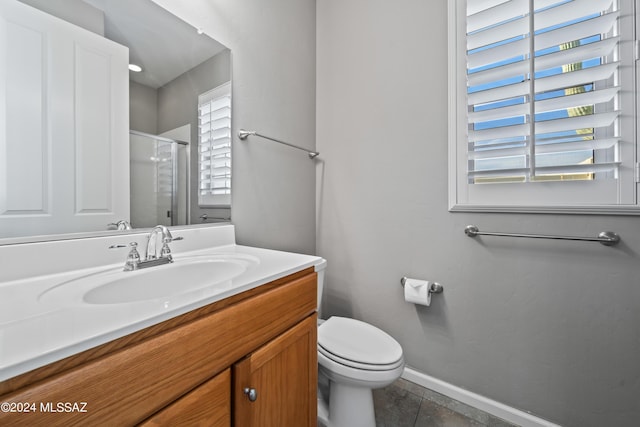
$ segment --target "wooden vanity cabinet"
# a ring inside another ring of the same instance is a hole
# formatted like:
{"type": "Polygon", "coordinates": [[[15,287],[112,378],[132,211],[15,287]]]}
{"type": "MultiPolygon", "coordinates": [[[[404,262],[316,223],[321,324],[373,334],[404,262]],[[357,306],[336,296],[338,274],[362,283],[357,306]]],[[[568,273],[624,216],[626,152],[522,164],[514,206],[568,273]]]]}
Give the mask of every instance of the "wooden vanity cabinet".
{"type": "Polygon", "coordinates": [[[48,425],[141,425],[148,426],[171,425],[312,427],[316,425],[317,343],[316,288],[317,274],[310,268],[259,287],[228,298],[111,342],[0,383],[0,402],[35,403],[37,410],[28,413],[0,412],[0,425],[25,426],[48,425]],[[39,409],[55,408],[58,402],[85,403],[84,412],[44,411],[39,409]],[[252,401],[244,389],[255,390],[256,399],[252,401]]]}
{"type": "Polygon", "coordinates": [[[315,398],[317,379],[317,323],[316,316],[310,316],[289,330],[233,365],[233,384],[231,384],[231,369],[226,370],[142,423],[143,427],[178,425],[227,427],[232,425],[247,427],[315,426],[317,415],[315,398]],[[233,395],[233,418],[231,411],[232,393],[233,395]]]}

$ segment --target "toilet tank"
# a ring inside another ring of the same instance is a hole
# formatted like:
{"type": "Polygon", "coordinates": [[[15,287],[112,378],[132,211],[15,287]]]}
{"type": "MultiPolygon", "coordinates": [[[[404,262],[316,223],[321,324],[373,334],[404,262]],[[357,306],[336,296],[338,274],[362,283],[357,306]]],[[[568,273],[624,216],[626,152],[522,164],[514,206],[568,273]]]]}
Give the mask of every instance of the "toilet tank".
{"type": "Polygon", "coordinates": [[[317,308],[319,319],[320,317],[320,312],[323,292],[325,272],[327,261],[323,259],[319,263],[314,266],[315,270],[317,274],[317,308]]]}

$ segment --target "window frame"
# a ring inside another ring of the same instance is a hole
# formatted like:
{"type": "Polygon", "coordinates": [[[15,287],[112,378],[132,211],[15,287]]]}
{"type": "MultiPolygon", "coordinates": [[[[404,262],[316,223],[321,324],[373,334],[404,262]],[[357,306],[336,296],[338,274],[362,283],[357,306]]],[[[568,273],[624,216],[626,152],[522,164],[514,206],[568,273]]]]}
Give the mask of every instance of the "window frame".
{"type": "Polygon", "coordinates": [[[203,93],[198,96],[198,177],[197,188],[198,206],[201,208],[229,208],[231,205],[232,183],[232,174],[231,170],[232,156],[232,134],[231,117],[232,113],[231,108],[231,80],[203,93]],[[203,133],[201,127],[201,111],[202,105],[228,96],[229,100],[229,167],[230,170],[228,178],[228,193],[216,195],[212,194],[202,195],[202,163],[203,159],[201,146],[203,133]]]}
{"type": "MultiPolygon", "coordinates": [[[[620,186],[616,181],[614,188],[604,189],[606,181],[535,183],[481,184],[468,184],[467,179],[467,169],[468,155],[467,151],[466,78],[466,0],[449,0],[448,5],[448,18],[449,32],[448,36],[449,68],[448,114],[449,120],[448,154],[449,174],[449,212],[496,212],[606,214],[640,215],[640,196],[637,136],[640,132],[640,123],[637,114],[640,109],[640,100],[638,96],[638,83],[640,79],[640,69],[637,65],[639,55],[638,51],[637,30],[640,24],[640,18],[632,0],[620,0],[622,10],[631,10],[632,14],[624,14],[623,19],[632,20],[624,25],[632,25],[632,42],[626,42],[625,52],[634,51],[631,58],[624,58],[621,71],[634,74],[629,77],[632,82],[631,94],[627,99],[627,104],[621,106],[621,119],[629,130],[631,144],[624,145],[625,157],[624,180],[620,186]],[[586,198],[592,191],[601,191],[615,199],[620,200],[621,185],[625,185],[627,204],[610,203],[604,204],[580,203],[567,203],[561,193],[569,189],[579,197],[583,194],[586,198]],[[479,201],[470,202],[470,190],[479,201]],[[557,193],[558,197],[554,201],[553,196],[557,193]]],[[[621,89],[628,92],[628,86],[621,89]]]]}

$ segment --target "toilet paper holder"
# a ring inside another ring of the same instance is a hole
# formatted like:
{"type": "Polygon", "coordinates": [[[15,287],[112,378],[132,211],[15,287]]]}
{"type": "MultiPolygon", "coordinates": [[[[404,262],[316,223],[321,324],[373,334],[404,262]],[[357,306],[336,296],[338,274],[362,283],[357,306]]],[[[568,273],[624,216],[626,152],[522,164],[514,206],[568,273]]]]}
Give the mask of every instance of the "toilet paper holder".
{"type": "MultiPolygon", "coordinates": [[[[443,292],[444,288],[441,284],[434,282],[432,282],[429,287],[428,292],[431,294],[438,294],[443,292]]],[[[400,282],[402,287],[404,287],[406,282],[408,278],[406,276],[401,278],[400,282]]]]}

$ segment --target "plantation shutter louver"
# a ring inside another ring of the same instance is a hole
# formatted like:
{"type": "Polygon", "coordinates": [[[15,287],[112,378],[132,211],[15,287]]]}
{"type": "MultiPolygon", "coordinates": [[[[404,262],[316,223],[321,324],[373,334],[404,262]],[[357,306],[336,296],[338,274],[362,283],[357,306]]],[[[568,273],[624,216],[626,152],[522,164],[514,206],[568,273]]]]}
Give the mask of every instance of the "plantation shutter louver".
{"type": "Polygon", "coordinates": [[[618,178],[619,156],[619,50],[619,38],[617,0],[468,0],[466,12],[467,106],[467,179],[469,184],[574,180],[614,180],[618,178]]]}
{"type": "Polygon", "coordinates": [[[223,205],[230,205],[231,185],[231,84],[227,83],[199,96],[199,193],[198,200],[200,206],[223,205]]]}

